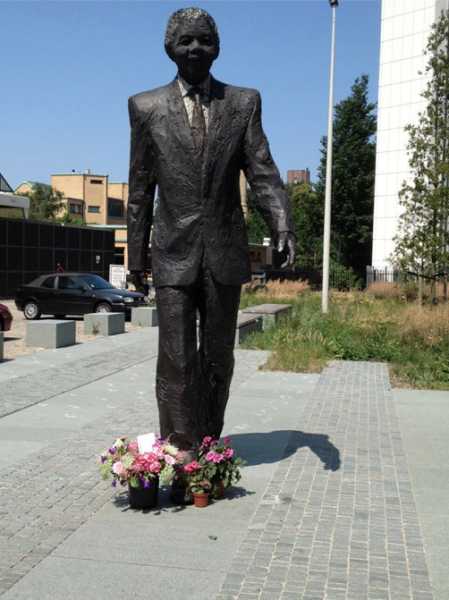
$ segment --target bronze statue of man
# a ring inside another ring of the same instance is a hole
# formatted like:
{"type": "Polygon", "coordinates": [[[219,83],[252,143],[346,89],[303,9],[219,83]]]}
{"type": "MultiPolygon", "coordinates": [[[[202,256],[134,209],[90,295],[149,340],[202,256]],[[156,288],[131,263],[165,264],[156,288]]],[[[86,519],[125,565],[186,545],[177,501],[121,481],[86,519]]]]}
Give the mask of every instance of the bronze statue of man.
{"type": "Polygon", "coordinates": [[[210,67],[219,54],[219,35],[213,18],[203,9],[187,8],[175,12],[169,19],[165,40],[165,51],[178,67],[177,77],[168,85],[132,96],[129,100],[131,132],[128,214],[128,239],[129,267],[138,286],[145,269],[150,232],[153,225],[151,246],[153,281],[155,286],[159,325],[159,349],[156,379],[156,391],[160,420],[160,433],[180,448],[188,450],[200,442],[205,435],[220,437],[234,364],[233,351],[241,285],[251,279],[246,227],[240,202],[239,174],[242,169],[256,197],[257,205],[280,249],[288,252],[287,264],[294,262],[294,236],[290,205],[261,125],[261,100],[258,91],[229,85],[218,81],[210,75],[210,67]],[[156,185],[158,189],[158,199],[154,210],[156,185]],[[199,328],[197,334],[197,311],[199,315],[199,328]]]}

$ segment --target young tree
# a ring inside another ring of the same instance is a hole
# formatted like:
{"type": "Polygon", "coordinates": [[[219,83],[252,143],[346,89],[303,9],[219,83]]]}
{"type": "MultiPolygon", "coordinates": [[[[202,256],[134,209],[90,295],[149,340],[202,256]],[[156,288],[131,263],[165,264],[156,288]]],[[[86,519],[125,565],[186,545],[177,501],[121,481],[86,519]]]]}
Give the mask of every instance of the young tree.
{"type": "MultiPolygon", "coordinates": [[[[365,269],[371,262],[375,167],[375,136],[377,121],[374,112],[376,104],[368,102],[368,75],[363,75],[355,80],[349,96],[336,105],[334,114],[333,133],[332,205],[331,224],[331,255],[335,261],[353,269],[359,276],[364,277],[365,269]]],[[[327,146],[327,137],[321,139],[321,160],[319,170],[319,179],[316,187],[320,202],[324,207],[327,146]]]]}
{"type": "Polygon", "coordinates": [[[290,198],[295,225],[296,245],[296,264],[301,267],[308,268],[320,269],[322,260],[323,207],[315,191],[312,186],[306,183],[287,185],[287,191],[290,198]]]}
{"type": "Polygon", "coordinates": [[[57,216],[63,205],[63,196],[61,192],[53,190],[50,186],[45,186],[38,184],[36,184],[28,195],[30,199],[30,218],[38,220],[56,220],[57,216]]]}
{"type": "MultiPolygon", "coordinates": [[[[426,49],[428,60],[426,71],[428,82],[422,95],[426,102],[425,109],[419,115],[417,125],[409,124],[406,129],[409,135],[408,150],[411,177],[408,182],[404,182],[399,194],[403,211],[399,220],[398,234],[395,239],[395,250],[392,258],[394,263],[403,270],[417,273],[421,283],[423,278],[432,280],[432,296],[435,300],[435,275],[446,272],[449,265],[448,233],[449,196],[449,11],[444,11],[438,21],[433,25],[426,49]]],[[[447,274],[444,278],[445,296],[447,300],[447,274]]]]}

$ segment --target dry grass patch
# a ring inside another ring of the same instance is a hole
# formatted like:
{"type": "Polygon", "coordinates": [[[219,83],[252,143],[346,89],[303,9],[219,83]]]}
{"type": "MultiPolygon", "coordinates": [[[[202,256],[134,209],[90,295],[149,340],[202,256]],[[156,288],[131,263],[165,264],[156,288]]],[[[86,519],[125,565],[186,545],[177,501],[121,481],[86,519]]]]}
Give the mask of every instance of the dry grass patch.
{"type": "Polygon", "coordinates": [[[405,294],[403,288],[399,285],[395,283],[391,282],[384,282],[378,281],[370,284],[365,293],[377,299],[399,299],[404,298],[405,294]]]}
{"type": "Polygon", "coordinates": [[[267,281],[265,293],[264,294],[277,299],[291,299],[311,289],[307,281],[297,280],[293,281],[283,280],[285,281],[277,280],[267,281]]]}

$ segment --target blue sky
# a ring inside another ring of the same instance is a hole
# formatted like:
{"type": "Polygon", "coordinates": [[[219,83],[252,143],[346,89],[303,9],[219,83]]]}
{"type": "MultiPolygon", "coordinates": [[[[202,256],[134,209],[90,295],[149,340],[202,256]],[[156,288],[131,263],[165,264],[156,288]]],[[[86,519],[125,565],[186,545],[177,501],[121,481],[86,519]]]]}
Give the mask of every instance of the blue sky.
{"type": "MultiPolygon", "coordinates": [[[[13,187],[25,180],[49,181],[51,174],[90,169],[93,173],[109,174],[112,181],[127,181],[129,147],[128,96],[166,83],[174,77],[176,69],[163,50],[163,37],[168,16],[176,9],[194,4],[207,9],[217,21],[221,40],[221,53],[212,70],[216,78],[229,83],[258,88],[262,94],[264,127],[281,174],[285,178],[287,169],[309,167],[314,178],[319,159],[320,137],[326,133],[331,11],[327,0],[236,0],[191,2],[155,1],[10,1],[0,2],[0,64],[1,84],[0,107],[0,170],[13,187]]],[[[337,45],[335,101],[347,96],[354,79],[362,73],[369,74],[371,100],[377,100],[380,23],[380,0],[341,0],[337,15],[337,45]]]]}

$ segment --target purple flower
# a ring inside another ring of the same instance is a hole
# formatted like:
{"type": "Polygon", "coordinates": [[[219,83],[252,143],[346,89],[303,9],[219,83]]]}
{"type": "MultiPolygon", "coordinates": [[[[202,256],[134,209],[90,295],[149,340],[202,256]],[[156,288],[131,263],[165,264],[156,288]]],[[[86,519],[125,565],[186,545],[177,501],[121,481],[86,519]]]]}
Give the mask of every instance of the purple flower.
{"type": "Polygon", "coordinates": [[[117,483],[118,482],[114,479],[112,482],[112,487],[116,487],[117,483]]]}
{"type": "Polygon", "coordinates": [[[143,482],[143,486],[146,490],[147,489],[150,487],[150,482],[146,479],[144,479],[143,482]]]}
{"type": "Polygon", "coordinates": [[[103,454],[100,458],[101,462],[101,463],[105,463],[107,459],[106,458],[103,454]]]}
{"type": "Polygon", "coordinates": [[[116,448],[113,446],[109,448],[109,453],[111,454],[115,454],[116,452],[116,448]]]}

